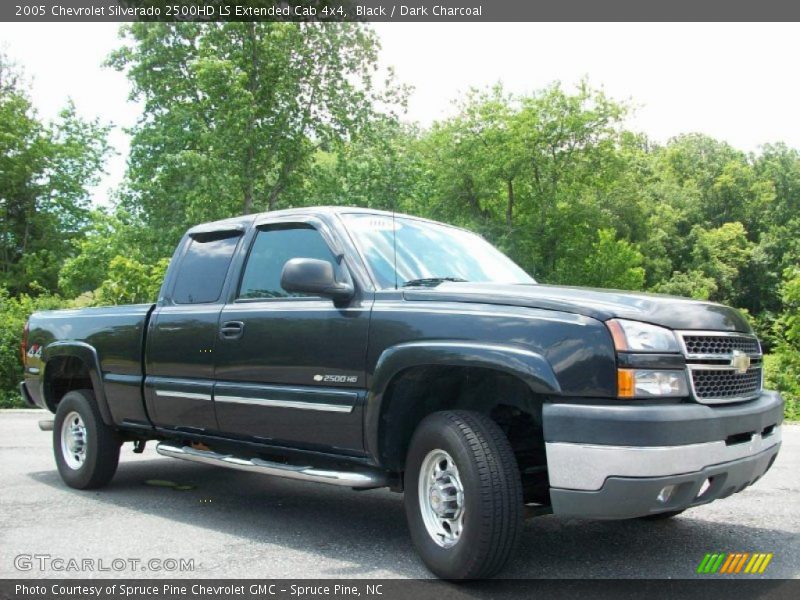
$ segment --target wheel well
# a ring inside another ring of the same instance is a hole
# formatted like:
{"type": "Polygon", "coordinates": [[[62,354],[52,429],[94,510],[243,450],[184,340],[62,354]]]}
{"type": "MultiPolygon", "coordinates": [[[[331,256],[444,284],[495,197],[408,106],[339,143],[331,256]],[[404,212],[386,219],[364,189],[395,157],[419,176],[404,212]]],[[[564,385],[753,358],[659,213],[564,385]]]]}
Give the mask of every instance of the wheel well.
{"type": "Polygon", "coordinates": [[[471,410],[488,415],[503,429],[512,447],[522,475],[526,501],[537,501],[541,497],[547,499],[547,483],[546,460],[542,426],[542,407],[545,397],[534,393],[524,381],[510,374],[490,368],[430,365],[410,368],[396,375],[386,390],[379,425],[380,455],[382,463],[391,470],[402,471],[411,438],[418,424],[428,415],[437,411],[455,409],[471,410]]]}
{"type": "Polygon", "coordinates": [[[65,394],[74,390],[93,388],[88,367],[81,359],[73,356],[64,356],[62,357],[55,357],[48,361],[46,371],[44,385],[44,393],[45,401],[49,409],[54,412],[58,404],[65,394]]]}

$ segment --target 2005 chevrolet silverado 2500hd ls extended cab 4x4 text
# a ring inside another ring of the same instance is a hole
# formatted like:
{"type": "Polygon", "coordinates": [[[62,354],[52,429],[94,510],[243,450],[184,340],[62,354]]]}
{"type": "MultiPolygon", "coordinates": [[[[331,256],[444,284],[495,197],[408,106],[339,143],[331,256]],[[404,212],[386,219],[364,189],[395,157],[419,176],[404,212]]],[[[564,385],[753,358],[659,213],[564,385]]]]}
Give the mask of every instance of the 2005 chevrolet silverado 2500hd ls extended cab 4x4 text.
{"type": "Polygon", "coordinates": [[[744,317],[723,305],[664,296],[541,285],[479,236],[457,228],[409,216],[352,208],[308,208],[245,216],[190,228],[176,249],[156,304],[34,313],[22,344],[26,366],[22,392],[29,402],[54,412],[53,441],[58,470],[67,485],[84,490],[108,484],[115,472],[121,443],[157,440],[159,454],[254,472],[359,488],[389,487],[403,492],[408,524],[416,550],[433,573],[446,578],[485,577],[500,571],[520,537],[525,504],[559,515],[604,519],[663,518],[743,490],[769,470],[780,448],[783,403],[778,393],[762,390],[762,349],[744,317]]]}

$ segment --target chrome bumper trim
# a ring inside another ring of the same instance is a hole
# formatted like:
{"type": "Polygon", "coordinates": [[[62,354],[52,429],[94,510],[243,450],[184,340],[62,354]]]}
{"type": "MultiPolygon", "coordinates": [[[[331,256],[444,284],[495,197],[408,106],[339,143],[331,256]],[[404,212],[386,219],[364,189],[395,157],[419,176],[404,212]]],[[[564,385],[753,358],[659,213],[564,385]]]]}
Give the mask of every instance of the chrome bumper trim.
{"type": "Polygon", "coordinates": [[[627,446],[611,446],[556,442],[545,443],[550,487],[557,488],[592,491],[601,489],[607,477],[654,477],[685,474],[701,470],[706,467],[744,458],[755,455],[778,444],[781,440],[781,427],[778,426],[766,436],[756,433],[746,442],[729,445],[722,441],[674,446],[635,447],[627,446]]]}

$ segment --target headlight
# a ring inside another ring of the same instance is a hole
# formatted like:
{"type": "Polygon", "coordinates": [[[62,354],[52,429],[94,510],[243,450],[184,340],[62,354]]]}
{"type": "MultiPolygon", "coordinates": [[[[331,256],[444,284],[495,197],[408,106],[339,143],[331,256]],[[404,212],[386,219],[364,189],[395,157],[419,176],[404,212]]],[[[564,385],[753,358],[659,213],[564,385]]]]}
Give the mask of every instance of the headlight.
{"type": "Polygon", "coordinates": [[[683,397],[688,395],[688,386],[684,371],[666,370],[624,369],[618,369],[618,397],[622,398],[683,397]]]}
{"type": "Polygon", "coordinates": [[[638,351],[649,352],[679,352],[680,348],[674,332],[665,328],[640,322],[620,319],[612,319],[606,323],[611,333],[617,351],[634,352],[638,351]]]}

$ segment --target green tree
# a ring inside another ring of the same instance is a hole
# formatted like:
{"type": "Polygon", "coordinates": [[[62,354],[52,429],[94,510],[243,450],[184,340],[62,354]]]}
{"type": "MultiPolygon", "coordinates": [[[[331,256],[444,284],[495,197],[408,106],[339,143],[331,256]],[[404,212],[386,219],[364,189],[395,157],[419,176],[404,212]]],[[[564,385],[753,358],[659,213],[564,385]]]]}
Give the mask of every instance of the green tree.
{"type": "Polygon", "coordinates": [[[378,39],[369,27],[358,24],[243,23],[136,23],[122,28],[125,45],[110,56],[109,65],[126,72],[132,84],[132,99],[144,102],[144,114],[134,129],[124,205],[150,225],[157,224],[159,231],[149,246],[164,256],[186,227],[197,222],[279,207],[285,192],[303,181],[320,150],[329,150],[355,135],[372,120],[377,102],[391,109],[403,98],[403,89],[390,84],[376,86],[378,39]]]}
{"type": "Polygon", "coordinates": [[[566,265],[562,267],[562,272],[571,274],[570,279],[577,285],[628,290],[640,290],[644,287],[645,272],[642,266],[643,262],[643,256],[636,246],[625,240],[616,238],[616,232],[612,229],[602,229],[597,232],[597,239],[592,245],[590,251],[581,262],[574,265],[566,265]]]}
{"type": "Polygon", "coordinates": [[[290,206],[315,205],[351,205],[383,209],[412,210],[411,206],[422,178],[421,170],[422,166],[417,149],[417,128],[403,125],[393,118],[376,118],[355,137],[337,147],[335,151],[318,151],[306,177],[301,186],[296,186],[285,194],[286,201],[290,206]]]}
{"type": "Polygon", "coordinates": [[[34,290],[40,294],[34,296],[24,293],[12,295],[7,288],[0,286],[0,408],[5,408],[23,405],[18,390],[19,383],[23,378],[23,371],[21,357],[21,344],[23,327],[30,314],[34,311],[61,308],[66,304],[64,300],[56,296],[52,296],[40,289],[34,290]]]}
{"type": "Polygon", "coordinates": [[[144,303],[152,303],[156,301],[169,261],[168,259],[161,259],[153,265],[146,264],[125,256],[115,256],[108,264],[107,277],[101,284],[94,294],[94,305],[110,305],[144,303]]]}
{"type": "Polygon", "coordinates": [[[718,227],[727,222],[736,221],[748,224],[747,212],[748,204],[754,200],[752,170],[744,153],[735,149],[728,144],[700,134],[685,134],[672,139],[657,156],[664,176],[672,179],[686,191],[688,201],[684,207],[690,212],[693,222],[709,229],[718,227]]]}
{"type": "Polygon", "coordinates": [[[654,286],[653,291],[660,293],[693,298],[699,300],[710,300],[717,292],[717,285],[713,279],[705,275],[699,271],[693,270],[686,273],[677,271],[673,273],[669,280],[659,282],[654,286]]]}
{"type": "Polygon", "coordinates": [[[580,263],[590,250],[598,228],[611,227],[625,229],[639,211],[635,197],[623,176],[625,163],[618,151],[625,106],[609,99],[583,82],[573,94],[557,85],[527,96],[508,95],[499,85],[487,91],[473,90],[459,106],[457,115],[432,127],[422,138],[420,148],[427,166],[421,170],[428,184],[417,192],[421,200],[418,212],[478,229],[507,252],[528,271],[544,281],[566,281],[573,272],[562,271],[568,258],[580,263]]]}
{"type": "Polygon", "coordinates": [[[782,391],[786,402],[786,417],[796,420],[800,419],[800,267],[797,266],[786,270],[781,288],[781,296],[784,310],[776,324],[776,328],[779,340],[774,357],[767,366],[766,375],[768,385],[782,391]]]}
{"type": "Polygon", "coordinates": [[[800,151],[780,143],[764,145],[761,153],[753,158],[754,168],[759,178],[773,190],[774,199],[759,215],[761,223],[758,246],[754,251],[754,264],[747,274],[745,294],[753,313],[776,313],[780,311],[781,301],[779,290],[782,274],[800,263],[800,151]]]}
{"type": "Polygon", "coordinates": [[[730,222],[711,230],[706,230],[698,226],[693,230],[693,236],[696,240],[693,251],[694,267],[715,283],[716,292],[712,294],[711,299],[737,306],[742,306],[740,291],[743,288],[741,278],[746,267],[752,259],[753,245],[748,239],[743,225],[738,222],[730,222]]]}
{"type": "Polygon", "coordinates": [[[106,141],[108,128],[97,121],[85,121],[78,116],[74,107],[70,102],[53,123],[42,123],[34,110],[15,68],[0,54],[0,284],[14,293],[56,289],[58,270],[66,255],[63,248],[81,232],[89,217],[89,189],[98,181],[109,148],[106,141]]]}
{"type": "Polygon", "coordinates": [[[80,236],[73,241],[72,255],[66,259],[60,269],[58,279],[60,293],[68,298],[74,298],[88,292],[92,292],[106,280],[112,259],[117,256],[125,256],[140,262],[148,262],[142,249],[141,238],[144,234],[144,226],[139,222],[134,221],[128,214],[120,210],[112,214],[96,209],[90,215],[89,223],[80,236]]]}

